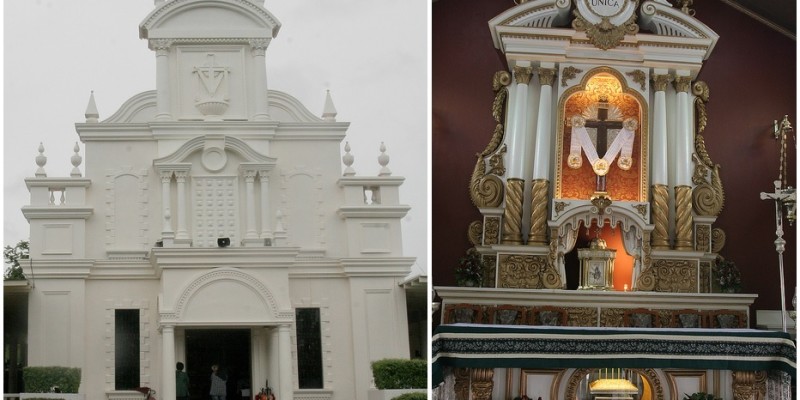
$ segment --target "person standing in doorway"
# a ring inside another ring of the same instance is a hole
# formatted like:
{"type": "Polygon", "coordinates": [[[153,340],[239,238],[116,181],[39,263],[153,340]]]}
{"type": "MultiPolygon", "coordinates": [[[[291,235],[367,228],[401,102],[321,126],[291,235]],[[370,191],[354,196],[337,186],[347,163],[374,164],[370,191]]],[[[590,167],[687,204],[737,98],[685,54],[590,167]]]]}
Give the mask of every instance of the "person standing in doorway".
{"type": "Polygon", "coordinates": [[[184,370],[184,365],[181,361],[176,364],[176,396],[177,400],[189,400],[189,379],[188,375],[184,370]]]}
{"type": "Polygon", "coordinates": [[[223,372],[219,371],[219,366],[215,364],[211,366],[212,372],[210,379],[211,379],[211,383],[210,392],[211,400],[226,400],[226,395],[227,391],[226,382],[227,378],[223,372]]]}

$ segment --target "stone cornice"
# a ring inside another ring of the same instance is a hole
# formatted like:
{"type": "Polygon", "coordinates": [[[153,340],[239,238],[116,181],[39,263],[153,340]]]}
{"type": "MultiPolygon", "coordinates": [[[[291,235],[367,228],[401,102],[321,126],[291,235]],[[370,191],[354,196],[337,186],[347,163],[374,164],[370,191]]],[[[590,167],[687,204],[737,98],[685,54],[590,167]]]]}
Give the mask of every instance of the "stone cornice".
{"type": "Polygon", "coordinates": [[[59,205],[53,206],[26,206],[22,207],[22,212],[26,219],[30,220],[33,219],[88,219],[93,213],[93,207],[75,207],[59,205]]]}
{"type": "Polygon", "coordinates": [[[152,248],[150,259],[151,264],[161,269],[211,267],[227,266],[241,268],[253,267],[258,268],[284,268],[294,265],[300,249],[295,247],[237,247],[215,248],[165,248],[152,248]]]}
{"type": "Polygon", "coordinates": [[[328,122],[324,123],[308,122],[250,121],[180,121],[154,122],[146,123],[76,123],[75,126],[80,138],[83,142],[98,141],[150,141],[163,139],[178,140],[184,140],[196,137],[199,132],[216,132],[224,130],[233,136],[246,140],[257,139],[282,140],[331,140],[340,141],[344,138],[350,122],[328,122]]]}
{"type": "Polygon", "coordinates": [[[91,186],[91,179],[85,178],[57,177],[45,177],[41,178],[25,178],[25,182],[28,188],[37,187],[58,187],[62,188],[71,187],[82,187],[86,188],[91,186]]]}
{"type": "Polygon", "coordinates": [[[363,206],[343,206],[338,209],[337,214],[343,218],[403,218],[410,209],[410,206],[403,205],[393,206],[369,205],[365,205],[363,206]]]}
{"type": "Polygon", "coordinates": [[[413,264],[417,259],[414,257],[389,257],[385,258],[343,258],[341,261],[345,274],[349,277],[379,277],[379,276],[403,278],[407,276],[413,264]]]}
{"type": "Polygon", "coordinates": [[[36,279],[85,279],[90,275],[90,271],[94,264],[94,260],[86,259],[30,259],[19,262],[26,276],[35,288],[36,279]]]}
{"type": "Polygon", "coordinates": [[[401,186],[406,178],[398,176],[376,177],[364,176],[365,177],[355,176],[350,177],[343,177],[338,180],[338,184],[340,187],[353,186],[401,186]]]}

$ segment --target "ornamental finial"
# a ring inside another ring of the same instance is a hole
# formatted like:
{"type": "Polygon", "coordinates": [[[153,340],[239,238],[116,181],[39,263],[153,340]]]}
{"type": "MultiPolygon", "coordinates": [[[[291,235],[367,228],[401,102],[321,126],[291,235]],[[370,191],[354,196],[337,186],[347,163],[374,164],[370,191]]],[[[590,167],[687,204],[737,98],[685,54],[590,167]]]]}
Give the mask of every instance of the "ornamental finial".
{"type": "Polygon", "coordinates": [[[355,176],[355,171],[352,167],[354,160],[354,156],[350,153],[351,149],[349,143],[350,142],[346,142],[344,149],[346,153],[342,158],[343,162],[346,167],[343,174],[345,176],[355,176]]]}
{"type": "Polygon", "coordinates": [[[38,149],[39,155],[35,159],[36,164],[39,168],[36,170],[35,175],[37,177],[46,177],[46,173],[44,167],[47,161],[47,157],[44,154],[44,147],[41,141],[38,149]]]}
{"type": "Polygon", "coordinates": [[[378,156],[378,161],[382,168],[379,173],[379,176],[387,176],[391,175],[391,171],[387,166],[390,158],[386,153],[386,147],[383,141],[381,144],[380,149],[381,153],[379,157],[378,156]]]}
{"type": "Polygon", "coordinates": [[[97,123],[99,120],[99,115],[94,98],[93,91],[91,91],[90,98],[85,113],[86,123],[97,123]]]}
{"type": "Polygon", "coordinates": [[[73,149],[74,153],[71,158],[71,163],[73,166],[70,176],[73,177],[81,177],[81,173],[78,168],[82,161],[82,157],[78,154],[80,149],[76,141],[73,149]]]}
{"type": "Polygon", "coordinates": [[[327,90],[326,98],[323,112],[322,117],[324,121],[335,122],[336,118],[337,112],[335,108],[330,94],[330,90],[327,90]]]}

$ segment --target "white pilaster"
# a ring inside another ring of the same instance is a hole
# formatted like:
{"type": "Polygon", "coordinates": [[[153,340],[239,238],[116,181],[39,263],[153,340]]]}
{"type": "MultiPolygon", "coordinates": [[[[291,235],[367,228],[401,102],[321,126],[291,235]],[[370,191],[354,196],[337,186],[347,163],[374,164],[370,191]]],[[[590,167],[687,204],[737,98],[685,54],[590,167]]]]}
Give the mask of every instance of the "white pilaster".
{"type": "Polygon", "coordinates": [[[171,120],[172,118],[170,111],[170,87],[169,64],[169,57],[171,41],[164,39],[151,40],[151,48],[156,51],[156,64],[157,74],[156,78],[157,100],[157,109],[156,120],[171,120]]]}
{"type": "Polygon", "coordinates": [[[186,212],[187,207],[186,200],[186,191],[185,184],[188,173],[188,171],[175,171],[175,177],[177,184],[177,202],[176,206],[177,220],[177,225],[176,240],[185,240],[189,238],[187,229],[186,228],[186,212]]]}
{"type": "Polygon", "coordinates": [[[690,118],[690,109],[691,105],[688,92],[691,84],[691,79],[688,71],[676,71],[676,88],[677,94],[676,99],[677,123],[675,164],[676,162],[676,172],[674,186],[691,186],[692,144],[692,126],[690,118]]]}
{"type": "Polygon", "coordinates": [[[255,39],[250,41],[251,48],[251,52],[253,59],[253,78],[254,76],[253,86],[255,101],[255,112],[251,119],[255,120],[270,120],[268,109],[268,94],[265,53],[267,47],[271,39],[255,39]]]}
{"type": "Polygon", "coordinates": [[[261,239],[272,239],[271,223],[270,218],[269,186],[269,178],[266,171],[259,171],[261,199],[260,205],[261,207],[261,239]]]}
{"type": "Polygon", "coordinates": [[[241,170],[244,177],[246,190],[245,195],[246,199],[246,230],[243,242],[244,246],[258,246],[263,245],[263,241],[260,241],[255,227],[256,218],[255,205],[255,188],[254,184],[256,175],[256,170],[241,170]]]}
{"type": "Polygon", "coordinates": [[[174,326],[170,325],[162,325],[162,381],[161,394],[160,398],[163,400],[176,400],[175,362],[175,347],[174,326]]]}
{"type": "Polygon", "coordinates": [[[653,78],[654,84],[653,127],[652,166],[652,173],[651,184],[657,184],[668,185],[668,158],[667,127],[666,87],[669,80],[668,71],[664,69],[655,69],[653,78]]]}
{"type": "Polygon", "coordinates": [[[524,169],[525,165],[524,161],[526,156],[525,142],[527,123],[527,119],[526,112],[528,100],[528,86],[531,76],[531,71],[530,62],[519,62],[514,68],[514,78],[516,83],[514,91],[513,104],[513,119],[508,122],[509,128],[508,132],[510,137],[509,144],[508,172],[507,176],[510,178],[517,178],[524,179],[524,169]]]}
{"type": "Polygon", "coordinates": [[[541,87],[539,93],[539,103],[535,142],[534,147],[534,162],[532,179],[549,179],[551,137],[552,137],[551,127],[552,115],[552,85],[555,78],[555,64],[542,62],[540,67],[539,76],[541,87]]]}
{"type": "Polygon", "coordinates": [[[279,348],[280,367],[281,365],[279,388],[276,397],[286,399],[293,399],[294,397],[292,378],[293,372],[291,354],[291,341],[290,337],[291,331],[291,324],[281,324],[278,329],[279,331],[279,348]]]}
{"type": "Polygon", "coordinates": [[[274,389],[278,388],[280,382],[279,382],[282,366],[279,355],[280,353],[279,331],[277,327],[273,327],[268,330],[267,345],[268,352],[267,356],[268,360],[268,370],[267,377],[269,381],[269,385],[274,389]]]}
{"type": "Polygon", "coordinates": [[[174,239],[174,233],[171,224],[171,216],[170,211],[171,197],[170,195],[171,187],[170,187],[173,171],[162,171],[160,176],[162,184],[162,239],[174,239]]]}

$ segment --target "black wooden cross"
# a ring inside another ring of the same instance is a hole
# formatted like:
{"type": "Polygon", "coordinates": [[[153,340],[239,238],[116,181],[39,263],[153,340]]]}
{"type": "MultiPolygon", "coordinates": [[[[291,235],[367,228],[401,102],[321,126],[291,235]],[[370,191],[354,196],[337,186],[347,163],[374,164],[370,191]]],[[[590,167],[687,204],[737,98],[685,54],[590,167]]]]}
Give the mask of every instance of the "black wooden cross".
{"type": "Polygon", "coordinates": [[[622,129],[624,124],[620,121],[608,121],[608,102],[601,99],[598,105],[597,120],[586,120],[585,125],[588,128],[595,128],[597,133],[596,138],[596,150],[599,158],[603,158],[608,148],[608,129],[622,129]]]}

